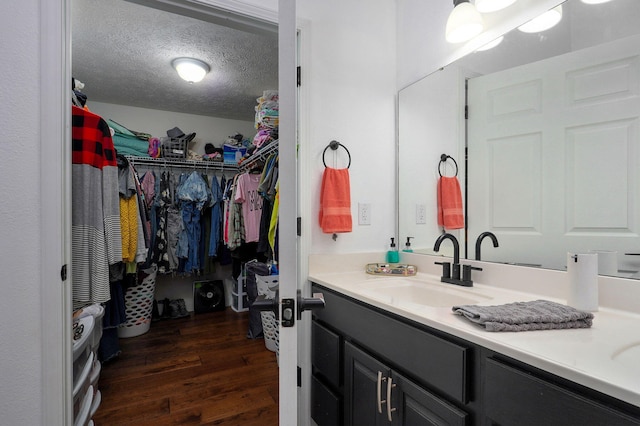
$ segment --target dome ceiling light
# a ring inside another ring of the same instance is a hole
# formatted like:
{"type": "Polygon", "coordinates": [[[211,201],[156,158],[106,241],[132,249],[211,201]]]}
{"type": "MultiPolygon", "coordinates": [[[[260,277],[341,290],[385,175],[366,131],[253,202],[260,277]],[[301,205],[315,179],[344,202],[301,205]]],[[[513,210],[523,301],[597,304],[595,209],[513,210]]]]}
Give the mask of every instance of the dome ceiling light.
{"type": "Polygon", "coordinates": [[[196,83],[201,81],[210,70],[210,67],[205,62],[192,58],[177,58],[172,61],[172,65],[176,70],[181,78],[190,83],[196,83]]]}
{"type": "Polygon", "coordinates": [[[447,21],[446,28],[446,40],[450,43],[459,43],[467,41],[473,38],[482,32],[484,28],[482,17],[474,5],[467,0],[453,0],[454,8],[447,21]]]}

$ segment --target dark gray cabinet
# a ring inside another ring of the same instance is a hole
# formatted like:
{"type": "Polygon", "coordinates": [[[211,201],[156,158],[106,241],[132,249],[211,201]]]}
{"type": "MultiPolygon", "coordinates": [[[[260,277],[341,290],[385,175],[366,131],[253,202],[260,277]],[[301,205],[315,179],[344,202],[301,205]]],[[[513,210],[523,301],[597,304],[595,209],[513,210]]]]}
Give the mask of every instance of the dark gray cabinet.
{"type": "Polygon", "coordinates": [[[504,425],[516,424],[524,426],[553,425],[575,426],[596,425],[628,426],[640,424],[640,418],[631,416],[594,399],[588,398],[568,388],[537,376],[526,370],[492,358],[487,358],[485,372],[484,403],[486,416],[492,423],[504,425]]]}
{"type": "Polygon", "coordinates": [[[353,425],[426,425],[443,426],[447,425],[462,426],[466,424],[467,414],[461,410],[434,395],[366,352],[348,342],[345,345],[345,423],[353,425]]]}
{"type": "Polygon", "coordinates": [[[640,408],[487,349],[348,297],[332,290],[314,285],[314,292],[323,292],[326,304],[324,310],[314,312],[312,331],[312,417],[319,426],[354,425],[466,425],[500,426],[519,425],[567,425],[610,426],[640,425],[640,408]]]}

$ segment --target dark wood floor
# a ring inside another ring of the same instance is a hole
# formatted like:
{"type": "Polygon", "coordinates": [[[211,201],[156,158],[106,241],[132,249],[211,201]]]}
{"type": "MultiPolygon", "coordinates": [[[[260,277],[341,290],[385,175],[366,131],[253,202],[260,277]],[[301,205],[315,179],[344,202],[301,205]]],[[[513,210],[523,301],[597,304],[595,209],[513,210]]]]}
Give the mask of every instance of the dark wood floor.
{"type": "Polygon", "coordinates": [[[247,340],[248,313],[237,313],[227,307],[227,311],[194,315],[180,319],[168,319],[152,323],[150,331],[144,335],[120,340],[122,353],[118,358],[103,365],[98,385],[102,395],[102,403],[93,418],[96,426],[124,425],[278,425],[278,368],[275,354],[265,348],[264,340],[247,340]]]}

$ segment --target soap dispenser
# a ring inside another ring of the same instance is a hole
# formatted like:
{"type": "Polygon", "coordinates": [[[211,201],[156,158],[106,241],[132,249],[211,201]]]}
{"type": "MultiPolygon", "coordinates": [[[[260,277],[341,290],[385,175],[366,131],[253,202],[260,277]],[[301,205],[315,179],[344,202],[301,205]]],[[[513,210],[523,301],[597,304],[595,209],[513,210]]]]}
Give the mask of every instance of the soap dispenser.
{"type": "Polygon", "coordinates": [[[396,245],[394,241],[394,238],[391,238],[391,243],[389,249],[387,253],[387,257],[386,259],[387,263],[398,263],[399,261],[399,254],[396,248],[396,245]]]}
{"type": "Polygon", "coordinates": [[[404,252],[413,252],[412,248],[411,247],[410,239],[415,238],[413,237],[407,237],[407,240],[405,244],[404,252]]]}

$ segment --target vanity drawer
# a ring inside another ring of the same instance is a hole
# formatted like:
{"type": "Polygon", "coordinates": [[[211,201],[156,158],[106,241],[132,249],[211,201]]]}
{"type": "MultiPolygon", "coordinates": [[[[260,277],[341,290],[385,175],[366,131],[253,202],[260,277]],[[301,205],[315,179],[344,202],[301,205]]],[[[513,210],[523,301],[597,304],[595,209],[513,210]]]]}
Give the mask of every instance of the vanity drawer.
{"type": "Polygon", "coordinates": [[[589,398],[563,386],[541,378],[528,371],[515,367],[494,359],[486,359],[484,393],[485,415],[493,422],[500,424],[508,424],[529,425],[533,426],[558,424],[567,425],[603,425],[630,426],[639,424],[639,418],[634,418],[607,406],[602,402],[589,398]]]}
{"type": "Polygon", "coordinates": [[[390,363],[391,367],[398,369],[432,389],[455,400],[466,404],[469,400],[470,378],[469,367],[472,353],[471,345],[465,346],[442,338],[425,330],[424,326],[404,320],[378,309],[346,297],[323,287],[318,291],[323,292],[325,300],[325,308],[314,313],[317,319],[321,320],[344,335],[346,340],[351,340],[390,363]]]}
{"type": "Polygon", "coordinates": [[[311,416],[312,418],[318,426],[336,426],[340,424],[341,415],[340,411],[341,403],[340,397],[335,394],[313,375],[311,378],[311,416]]]}
{"type": "Polygon", "coordinates": [[[322,375],[330,384],[336,388],[340,387],[341,355],[341,337],[315,321],[312,321],[312,365],[314,370],[314,374],[322,375]]]}

